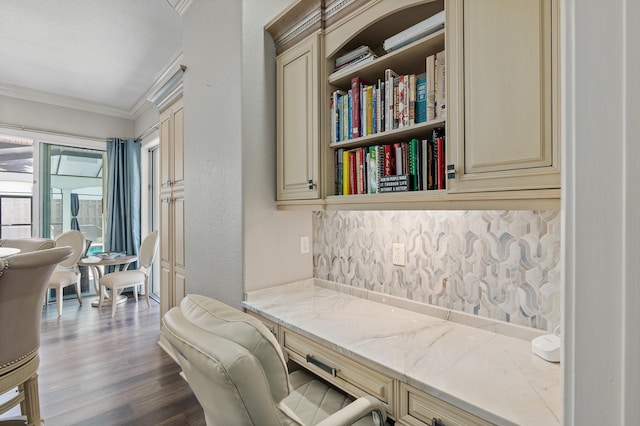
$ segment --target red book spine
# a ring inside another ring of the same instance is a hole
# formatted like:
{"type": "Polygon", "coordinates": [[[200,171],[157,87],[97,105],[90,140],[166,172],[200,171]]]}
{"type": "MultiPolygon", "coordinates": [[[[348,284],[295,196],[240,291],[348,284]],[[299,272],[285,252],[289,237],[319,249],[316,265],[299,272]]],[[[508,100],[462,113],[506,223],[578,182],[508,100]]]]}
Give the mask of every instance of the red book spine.
{"type": "Polygon", "coordinates": [[[350,173],[349,177],[350,181],[350,189],[349,194],[357,194],[357,175],[356,154],[354,150],[349,153],[350,158],[349,159],[350,173]]]}
{"type": "Polygon", "coordinates": [[[444,162],[445,162],[444,139],[442,135],[437,138],[438,156],[438,189],[445,189],[445,170],[444,172],[445,167],[444,162]]]}
{"type": "Polygon", "coordinates": [[[364,149],[360,147],[357,151],[358,159],[358,194],[365,194],[365,183],[366,179],[364,171],[365,169],[365,164],[364,149]]]}
{"type": "Polygon", "coordinates": [[[384,175],[387,176],[391,176],[394,174],[393,159],[393,146],[391,145],[384,145],[384,175]]]}

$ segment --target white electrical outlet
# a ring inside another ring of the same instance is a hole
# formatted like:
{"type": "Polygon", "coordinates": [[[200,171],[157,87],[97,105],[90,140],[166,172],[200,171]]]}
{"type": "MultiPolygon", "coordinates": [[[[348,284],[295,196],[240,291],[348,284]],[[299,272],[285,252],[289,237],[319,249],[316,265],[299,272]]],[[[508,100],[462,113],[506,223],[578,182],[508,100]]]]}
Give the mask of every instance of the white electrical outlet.
{"type": "Polygon", "coordinates": [[[309,253],[310,249],[309,244],[309,237],[307,236],[302,236],[300,239],[300,246],[301,254],[305,254],[309,253]]]}
{"type": "Polygon", "coordinates": [[[406,262],[405,245],[401,243],[393,243],[392,248],[392,264],[399,266],[405,266],[406,262]]]}

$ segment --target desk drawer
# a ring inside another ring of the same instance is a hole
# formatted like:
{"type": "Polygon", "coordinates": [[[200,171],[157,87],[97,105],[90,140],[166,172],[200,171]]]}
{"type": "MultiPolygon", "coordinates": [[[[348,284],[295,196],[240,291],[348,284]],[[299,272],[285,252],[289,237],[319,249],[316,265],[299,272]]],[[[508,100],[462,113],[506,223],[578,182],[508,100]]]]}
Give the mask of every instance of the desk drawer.
{"type": "Polygon", "coordinates": [[[278,324],[253,312],[248,310],[245,310],[245,314],[246,313],[260,320],[271,332],[276,338],[277,339],[279,339],[278,332],[278,324]]]}
{"type": "Polygon", "coordinates": [[[388,414],[393,418],[393,379],[379,373],[329,349],[289,330],[282,328],[283,338],[283,346],[290,359],[348,393],[357,397],[367,394],[375,397],[384,403],[388,414]]]}
{"type": "Polygon", "coordinates": [[[493,424],[482,419],[455,406],[441,400],[433,396],[420,391],[401,382],[398,415],[399,425],[422,426],[428,425],[449,426],[489,426],[493,424]]]}

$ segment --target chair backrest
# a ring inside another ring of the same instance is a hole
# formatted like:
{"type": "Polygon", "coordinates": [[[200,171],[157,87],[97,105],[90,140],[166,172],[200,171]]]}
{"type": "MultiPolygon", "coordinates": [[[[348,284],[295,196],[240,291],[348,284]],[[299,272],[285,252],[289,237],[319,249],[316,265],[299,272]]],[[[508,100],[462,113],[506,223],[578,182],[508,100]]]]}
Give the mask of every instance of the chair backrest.
{"type": "Polygon", "coordinates": [[[47,249],[53,248],[57,245],[54,240],[45,238],[23,238],[19,239],[6,239],[0,240],[0,247],[7,247],[16,248],[20,249],[22,253],[28,252],[47,249]]]}
{"type": "Polygon", "coordinates": [[[85,253],[85,237],[79,230],[70,230],[58,235],[55,239],[56,245],[57,247],[64,246],[68,246],[73,249],[73,253],[71,256],[59,263],[60,266],[67,268],[74,267],[76,264],[85,253]]]}
{"type": "Polygon", "coordinates": [[[42,310],[42,303],[48,282],[57,264],[72,255],[72,249],[66,246],[18,254],[4,258],[0,258],[0,371],[37,350],[40,342],[40,329],[42,310]]]}
{"type": "Polygon", "coordinates": [[[140,247],[139,257],[140,261],[140,266],[143,268],[149,268],[153,262],[154,259],[157,252],[158,244],[158,231],[156,230],[145,236],[140,247]]]}
{"type": "Polygon", "coordinates": [[[163,318],[162,332],[174,349],[179,362],[193,391],[203,408],[208,424],[287,425],[299,424],[279,409],[278,405],[290,392],[287,367],[280,347],[274,336],[258,319],[213,299],[199,295],[187,295],[181,302],[179,307],[172,308],[163,318]]]}

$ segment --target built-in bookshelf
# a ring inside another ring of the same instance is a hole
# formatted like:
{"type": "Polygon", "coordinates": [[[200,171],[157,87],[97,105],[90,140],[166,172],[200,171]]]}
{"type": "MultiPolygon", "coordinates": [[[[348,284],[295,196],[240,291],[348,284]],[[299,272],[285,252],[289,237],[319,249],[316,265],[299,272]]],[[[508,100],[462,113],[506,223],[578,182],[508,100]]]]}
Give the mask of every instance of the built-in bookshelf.
{"type": "MultiPolygon", "coordinates": [[[[386,49],[381,46],[361,46],[350,52],[341,52],[327,61],[329,68],[328,84],[331,91],[329,102],[329,147],[333,155],[333,190],[327,189],[327,195],[342,196],[367,195],[413,191],[435,191],[445,189],[446,88],[445,29],[441,27],[398,48],[386,49]],[[353,57],[354,64],[332,72],[331,65],[340,66],[344,57],[353,57]]],[[[444,26],[444,10],[434,10],[434,15],[421,22],[427,22],[439,16],[444,26]]],[[[388,33],[383,45],[396,34],[388,33]]]]}

